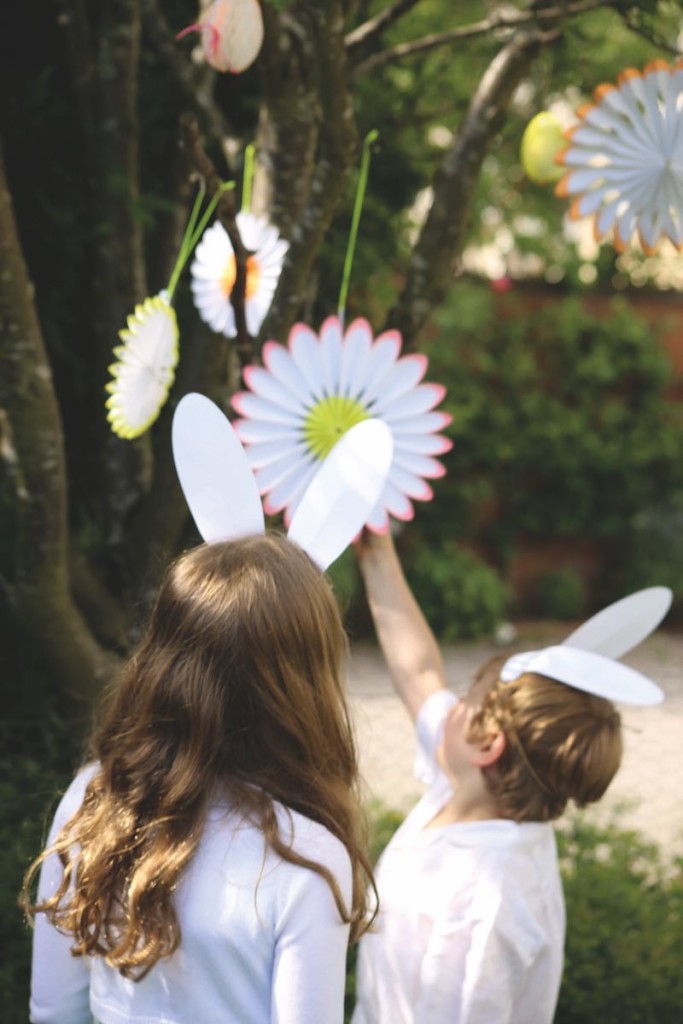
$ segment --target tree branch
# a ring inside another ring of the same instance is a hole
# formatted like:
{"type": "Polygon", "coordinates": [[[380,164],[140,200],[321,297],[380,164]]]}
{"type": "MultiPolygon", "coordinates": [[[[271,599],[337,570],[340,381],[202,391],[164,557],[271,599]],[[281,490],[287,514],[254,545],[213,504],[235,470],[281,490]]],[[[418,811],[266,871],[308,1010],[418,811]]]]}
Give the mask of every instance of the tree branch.
{"type": "Polygon", "coordinates": [[[412,348],[419,332],[434,308],[442,301],[452,282],[455,262],[461,254],[469,214],[483,161],[493,139],[504,121],[515,88],[527,73],[546,36],[535,30],[522,30],[513,37],[495,57],[484,74],[451,148],[434,181],[432,206],[411,256],[406,282],[396,306],[388,316],[387,327],[396,327],[402,332],[406,350],[412,348]]]}
{"type": "Polygon", "coordinates": [[[216,74],[207,66],[200,71],[179,49],[172,32],[157,0],[143,0],[143,13],[146,32],[160,56],[166,64],[182,92],[184,100],[196,116],[203,135],[218,142],[221,146],[226,163],[230,164],[230,152],[225,140],[234,134],[225,116],[213,99],[213,86],[216,74]]]}
{"type": "Polygon", "coordinates": [[[387,50],[375,54],[354,66],[352,72],[354,77],[367,74],[388,63],[431,50],[460,41],[494,33],[501,30],[518,28],[524,25],[535,24],[541,27],[551,26],[561,17],[577,16],[598,8],[615,7],[615,0],[579,0],[559,7],[536,9],[511,14],[508,9],[495,11],[489,17],[478,22],[452,29],[446,32],[431,34],[420,39],[399,44],[387,50]]]}
{"type": "Polygon", "coordinates": [[[394,0],[396,1],[375,16],[348,33],[345,39],[347,50],[350,54],[356,49],[379,35],[417,5],[420,0],[394,0]]]}
{"type": "MultiPolygon", "coordinates": [[[[297,40],[295,52],[290,46],[294,67],[280,59],[279,69],[273,63],[268,99],[269,114],[277,124],[277,140],[269,158],[278,167],[289,146],[288,123],[301,117],[305,105],[315,101],[315,135],[309,141],[315,145],[315,159],[305,197],[299,191],[298,201],[305,200],[296,219],[289,224],[290,248],[268,316],[261,331],[261,336],[284,339],[304,303],[314,264],[344,190],[357,149],[358,141],[349,88],[347,59],[344,41],[344,9],[339,2],[320,3],[311,0],[285,11],[290,37],[297,40]],[[279,76],[284,90],[292,75],[297,75],[301,84],[299,92],[300,105],[293,112],[273,101],[279,76]]],[[[290,159],[287,177],[279,177],[285,202],[290,192],[297,191],[301,170],[290,159]]]]}
{"type": "Polygon", "coordinates": [[[633,9],[625,10],[616,6],[617,13],[619,14],[627,28],[659,49],[675,57],[681,57],[683,53],[682,49],[670,43],[653,30],[647,28],[639,22],[636,14],[633,9]]]}

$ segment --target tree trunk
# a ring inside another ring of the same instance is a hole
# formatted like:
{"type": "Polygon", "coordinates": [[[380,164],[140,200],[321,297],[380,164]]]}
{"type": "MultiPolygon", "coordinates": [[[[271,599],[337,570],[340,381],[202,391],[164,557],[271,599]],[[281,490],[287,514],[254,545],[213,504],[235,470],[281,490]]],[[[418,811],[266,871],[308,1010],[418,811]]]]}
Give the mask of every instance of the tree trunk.
{"type": "Polygon", "coordinates": [[[264,149],[260,159],[273,169],[273,218],[290,240],[290,249],[273,302],[260,335],[284,341],[305,299],[311,272],[343,193],[359,146],[353,113],[344,36],[345,5],[337,0],[292,4],[279,17],[279,22],[269,16],[270,35],[264,56],[266,96],[260,139],[264,149]]]}
{"type": "Polygon", "coordinates": [[[33,291],[18,238],[10,193],[0,152],[0,399],[4,412],[4,442],[2,454],[8,471],[5,475],[7,494],[2,508],[9,521],[6,527],[14,537],[13,565],[9,566],[7,591],[22,630],[40,646],[54,675],[55,684],[79,698],[92,698],[117,664],[94,640],[75,607],[70,594],[67,549],[67,495],[62,426],[52,382],[52,377],[33,300],[33,291]]]}

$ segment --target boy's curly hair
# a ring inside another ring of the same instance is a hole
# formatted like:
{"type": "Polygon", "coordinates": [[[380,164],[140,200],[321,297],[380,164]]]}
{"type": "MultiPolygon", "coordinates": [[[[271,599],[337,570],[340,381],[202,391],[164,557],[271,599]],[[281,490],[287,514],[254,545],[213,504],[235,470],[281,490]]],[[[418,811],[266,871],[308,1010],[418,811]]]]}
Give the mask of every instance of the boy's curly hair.
{"type": "Polygon", "coordinates": [[[525,673],[512,682],[501,682],[499,673],[506,658],[496,658],[484,665],[477,676],[477,682],[490,685],[472,722],[468,739],[476,742],[485,736],[491,724],[502,730],[507,740],[504,752],[495,764],[484,771],[486,784],[497,802],[501,815],[519,822],[554,820],[562,814],[570,799],[580,807],[600,800],[620,765],[623,749],[620,714],[610,701],[535,673],[525,673]]]}

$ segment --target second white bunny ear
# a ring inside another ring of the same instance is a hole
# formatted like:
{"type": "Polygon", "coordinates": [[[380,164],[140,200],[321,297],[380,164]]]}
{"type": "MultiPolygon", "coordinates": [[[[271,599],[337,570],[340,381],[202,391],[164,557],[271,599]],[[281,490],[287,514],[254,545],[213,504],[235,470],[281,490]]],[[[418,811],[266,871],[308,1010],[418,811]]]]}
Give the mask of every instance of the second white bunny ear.
{"type": "Polygon", "coordinates": [[[207,543],[252,534],[265,533],[263,510],[254,475],[243,447],[228,419],[218,407],[203,395],[192,393],[182,397],[175,411],[172,427],[172,445],[175,464],[182,489],[200,535],[207,543]]]}
{"type": "Polygon", "coordinates": [[[633,669],[611,658],[582,649],[560,645],[512,656],[503,666],[500,677],[503,682],[513,681],[525,672],[532,672],[615,702],[644,706],[651,706],[661,703],[664,696],[663,691],[652,680],[633,669]]]}
{"type": "Polygon", "coordinates": [[[608,606],[588,620],[563,641],[562,645],[593,652],[607,657],[618,658],[642,642],[660,623],[670,607],[673,595],[669,588],[659,586],[638,591],[608,606]]]}
{"type": "Polygon", "coordinates": [[[323,570],[335,560],[361,530],[379,499],[387,478],[393,457],[393,441],[390,429],[382,421],[370,419],[364,421],[349,429],[335,446],[311,482],[302,499],[293,518],[288,534],[323,570]]]}

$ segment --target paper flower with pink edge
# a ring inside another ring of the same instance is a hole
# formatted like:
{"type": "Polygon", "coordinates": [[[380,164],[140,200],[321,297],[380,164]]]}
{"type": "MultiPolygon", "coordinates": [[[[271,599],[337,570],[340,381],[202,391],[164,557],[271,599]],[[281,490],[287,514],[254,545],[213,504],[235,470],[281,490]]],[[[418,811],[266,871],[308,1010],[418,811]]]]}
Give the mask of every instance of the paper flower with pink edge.
{"type": "Polygon", "coordinates": [[[580,123],[566,133],[570,144],[556,157],[568,170],[555,189],[560,197],[575,196],[569,215],[575,219],[593,215],[596,241],[612,231],[615,248],[622,252],[636,234],[645,252],[651,256],[661,239],[667,237],[678,250],[683,246],[683,60],[671,65],[660,59],[647,64],[642,72],[629,67],[619,75],[617,85],[603,84],[594,91],[594,102],[579,109],[580,123]]]}
{"type": "Polygon", "coordinates": [[[450,450],[452,442],[438,433],[452,421],[447,413],[434,410],[446,393],[440,384],[421,383],[429,363],[424,355],[412,354],[400,358],[401,338],[397,331],[387,331],[373,340],[372,329],[366,319],[355,319],[344,334],[340,320],[334,316],[325,320],[318,335],[305,324],[297,324],[291,329],[287,347],[270,340],[263,348],[264,367],[248,366],[243,373],[248,390],[236,394],[231,401],[241,418],[234,425],[245,446],[269,515],[283,511],[288,522],[316,471],[342,435],[354,425],[370,417],[384,421],[392,431],[394,446],[392,466],[381,497],[371,514],[366,525],[378,534],[388,529],[390,514],[403,521],[414,518],[413,500],[429,501],[433,493],[426,479],[442,477],[446,470],[435,457],[450,450]]]}
{"type": "Polygon", "coordinates": [[[254,62],[262,46],[264,35],[263,17],[258,0],[213,0],[202,13],[197,23],[187,27],[176,36],[178,40],[190,32],[199,31],[204,58],[209,65],[219,72],[239,73],[245,70],[254,62]]]}
{"type": "MultiPolygon", "coordinates": [[[[236,264],[233,248],[226,230],[219,222],[215,223],[205,231],[197,248],[191,268],[191,286],[196,306],[201,317],[216,332],[233,338],[237,334],[234,313],[230,297],[235,282],[236,264]]],[[[248,333],[255,338],[270,307],[289,244],[279,236],[277,229],[264,219],[247,212],[239,212],[235,218],[243,244],[248,251],[245,296],[245,314],[248,333]]]]}

